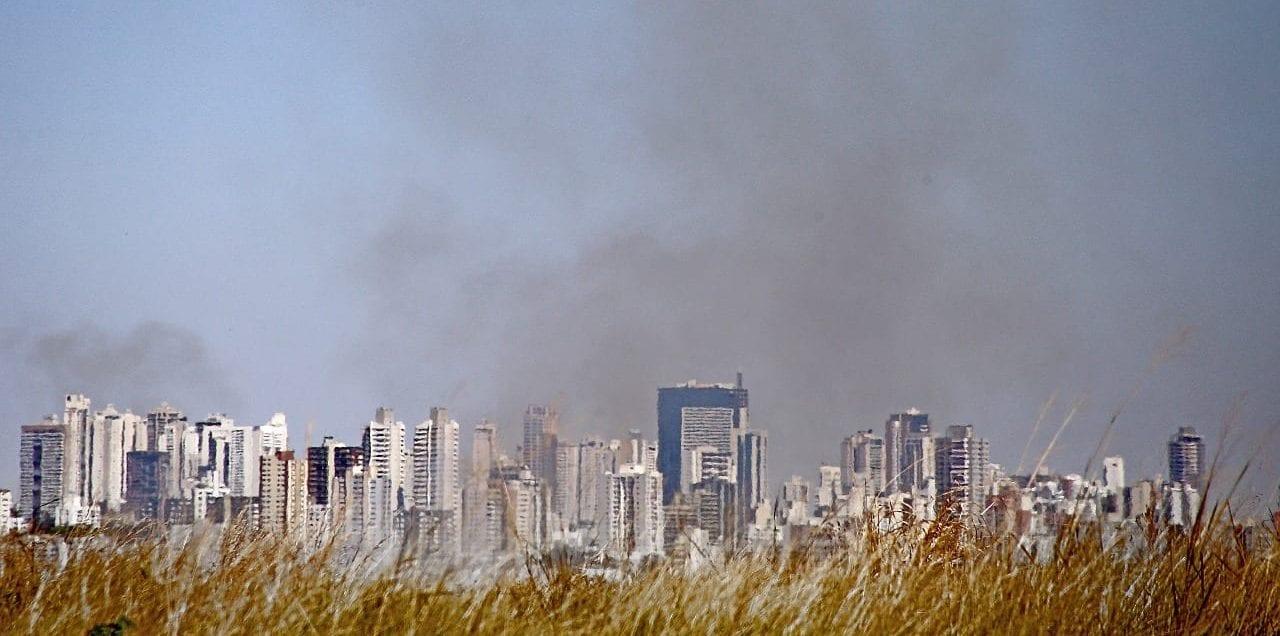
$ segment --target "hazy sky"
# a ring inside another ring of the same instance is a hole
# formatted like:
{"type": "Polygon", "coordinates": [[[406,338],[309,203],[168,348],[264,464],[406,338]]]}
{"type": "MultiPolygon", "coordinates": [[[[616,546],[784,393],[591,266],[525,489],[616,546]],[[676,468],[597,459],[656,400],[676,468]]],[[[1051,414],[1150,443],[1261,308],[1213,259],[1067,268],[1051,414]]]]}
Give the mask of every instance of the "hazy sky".
{"type": "Polygon", "coordinates": [[[1197,425],[1215,442],[1238,400],[1233,459],[1263,451],[1249,486],[1275,497],[1280,438],[1264,436],[1280,419],[1280,10],[1275,3],[939,7],[898,3],[852,8],[697,3],[658,8],[511,5],[361,8],[155,4],[130,8],[6,2],[0,10],[0,487],[16,487],[17,428],[57,409],[68,390],[143,412],[165,398],[196,418],[216,409],[252,425],[284,410],[297,448],[305,425],[355,443],[377,404],[391,404],[410,425],[446,404],[468,431],[481,416],[494,418],[512,450],[525,402],[557,401],[569,436],[655,429],[656,386],[692,379],[729,381],[740,368],[752,393],[752,423],[769,431],[772,480],[838,460],[839,439],[912,405],[933,414],[937,425],[972,423],[993,442],[993,460],[1015,468],[1042,403],[1059,396],[1032,448],[1040,450],[1075,399],[1084,405],[1049,461],[1054,470],[1082,471],[1114,409],[1141,383],[1117,421],[1108,450],[1127,457],[1130,479],[1165,471],[1163,442],[1177,425],[1197,425]],[[1163,343],[1186,327],[1192,335],[1158,364],[1163,343]]]}

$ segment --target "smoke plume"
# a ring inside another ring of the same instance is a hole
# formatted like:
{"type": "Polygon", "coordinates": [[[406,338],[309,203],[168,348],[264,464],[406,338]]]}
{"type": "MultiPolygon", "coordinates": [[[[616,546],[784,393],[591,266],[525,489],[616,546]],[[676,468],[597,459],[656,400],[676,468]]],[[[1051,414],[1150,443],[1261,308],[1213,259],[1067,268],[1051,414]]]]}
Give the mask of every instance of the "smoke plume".
{"type": "MultiPolygon", "coordinates": [[[[687,379],[728,381],[741,369],[753,394],[753,424],[771,431],[775,477],[836,460],[837,440],[857,429],[881,428],[888,413],[915,405],[935,414],[938,426],[967,421],[995,440],[997,461],[1014,462],[1042,403],[1055,389],[1086,398],[1089,414],[1057,452],[1058,468],[1082,470],[1111,411],[1169,333],[1208,317],[1187,305],[1205,300],[1207,291],[1168,283],[1139,260],[1160,255],[1120,249],[1131,237],[1108,209],[1080,209],[1054,199],[1060,177],[1041,160],[1033,123],[1020,113],[1017,56],[1025,34],[1016,10],[965,7],[943,10],[697,6],[599,16],[569,25],[513,10],[473,19],[396,17],[389,46],[377,50],[378,80],[392,111],[412,122],[423,144],[445,144],[465,166],[484,156],[484,173],[446,166],[424,176],[403,202],[358,252],[350,277],[369,312],[354,358],[363,379],[410,403],[449,399],[460,412],[496,416],[512,435],[523,403],[561,399],[573,433],[653,429],[655,387],[687,379]],[[454,194],[477,185],[420,185],[470,177],[501,191],[499,215],[484,196],[454,194]],[[562,228],[548,236],[530,228],[562,228]]],[[[1160,442],[1177,422],[1195,419],[1210,433],[1237,379],[1195,377],[1185,368],[1152,380],[1106,451],[1134,453],[1138,471],[1160,472],[1160,442]]],[[[1229,321],[1193,357],[1231,341],[1229,321]]]]}
{"type": "MultiPolygon", "coordinates": [[[[111,333],[96,325],[87,323],[11,342],[8,350],[20,356],[26,374],[21,377],[21,393],[31,413],[53,412],[61,406],[59,395],[70,392],[84,393],[92,399],[96,409],[111,403],[143,413],[165,400],[180,408],[233,410],[243,403],[229,378],[227,369],[214,359],[199,336],[179,326],[153,321],[144,321],[123,334],[111,333]]],[[[202,417],[203,412],[188,410],[188,417],[202,417]]]]}

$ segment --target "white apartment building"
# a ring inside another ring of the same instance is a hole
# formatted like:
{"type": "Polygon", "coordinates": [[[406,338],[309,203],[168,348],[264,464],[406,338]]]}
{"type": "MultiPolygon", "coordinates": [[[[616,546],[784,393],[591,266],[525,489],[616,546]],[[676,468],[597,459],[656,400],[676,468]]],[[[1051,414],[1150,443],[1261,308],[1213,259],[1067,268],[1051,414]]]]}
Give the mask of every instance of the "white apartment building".
{"type": "Polygon", "coordinates": [[[576,526],[579,518],[581,453],[582,445],[575,443],[559,443],[556,449],[555,469],[556,473],[556,489],[552,496],[552,510],[559,518],[564,529],[571,525],[576,526]]]}
{"type": "Polygon", "coordinates": [[[375,419],[365,427],[362,444],[365,452],[365,460],[370,472],[370,478],[384,477],[390,485],[395,508],[409,508],[412,503],[412,490],[409,485],[411,477],[411,456],[406,441],[406,430],[404,422],[394,420],[394,410],[380,406],[375,413],[375,419]]]}
{"type": "Polygon", "coordinates": [[[430,417],[415,429],[413,444],[413,501],[419,513],[432,513],[419,515],[420,520],[430,519],[432,524],[446,524],[441,528],[433,528],[434,536],[442,538],[446,551],[455,552],[459,549],[462,518],[461,483],[459,467],[459,424],[449,418],[447,408],[433,407],[430,411],[430,417]]]}
{"type": "Polygon", "coordinates": [[[578,496],[578,525],[595,527],[596,531],[595,535],[602,538],[606,533],[609,505],[609,474],[615,472],[619,465],[616,449],[599,440],[586,440],[580,446],[578,496]]]}
{"type": "Polygon", "coordinates": [[[90,399],[81,394],[69,394],[65,396],[63,423],[64,431],[64,462],[61,499],[58,507],[72,516],[84,505],[88,489],[88,472],[85,467],[92,449],[87,448],[84,440],[89,432],[89,419],[90,399]]]}
{"type": "Polygon", "coordinates": [[[227,452],[228,456],[227,485],[231,495],[235,497],[244,497],[257,496],[259,489],[260,463],[261,452],[260,439],[255,428],[247,426],[232,426],[227,433],[227,452]]]}
{"type": "Polygon", "coordinates": [[[616,559],[638,559],[648,555],[662,555],[664,535],[663,530],[662,485],[660,474],[647,471],[642,464],[625,464],[609,476],[609,502],[607,552],[616,559]]]}
{"type": "Polygon", "coordinates": [[[86,466],[88,473],[88,484],[87,501],[94,505],[105,505],[108,511],[119,511],[125,499],[126,459],[128,453],[137,450],[135,446],[139,437],[139,429],[144,429],[145,425],[141,417],[128,412],[121,415],[113,405],[109,405],[103,410],[95,413],[87,429],[89,434],[82,443],[88,451],[86,466]]]}
{"type": "Polygon", "coordinates": [[[819,482],[817,494],[817,505],[830,511],[836,507],[838,501],[842,498],[843,492],[841,485],[841,470],[839,466],[823,465],[819,467],[819,482]]]}
{"type": "Polygon", "coordinates": [[[260,458],[260,527],[271,533],[299,540],[305,539],[307,505],[306,466],[304,461],[295,457],[293,451],[278,451],[260,458]]]}
{"type": "Polygon", "coordinates": [[[260,437],[261,451],[263,455],[271,455],[275,453],[289,450],[288,439],[288,428],[285,414],[278,412],[272,415],[268,422],[259,427],[258,431],[260,437]]]}

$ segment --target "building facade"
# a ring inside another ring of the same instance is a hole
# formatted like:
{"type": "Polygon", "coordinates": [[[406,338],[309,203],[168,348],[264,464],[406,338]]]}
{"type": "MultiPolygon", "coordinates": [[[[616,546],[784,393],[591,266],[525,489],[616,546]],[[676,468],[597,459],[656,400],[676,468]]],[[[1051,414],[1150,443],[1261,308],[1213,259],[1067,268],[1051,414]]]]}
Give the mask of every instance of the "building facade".
{"type": "Polygon", "coordinates": [[[459,423],[450,419],[446,408],[434,407],[430,409],[430,417],[415,429],[413,448],[413,497],[421,537],[431,536],[430,544],[442,550],[455,553],[459,550],[462,525],[462,509],[461,476],[459,468],[459,423]]]}
{"type": "Polygon", "coordinates": [[[976,437],[972,425],[956,425],[948,427],[947,436],[936,440],[936,471],[939,495],[961,519],[971,520],[982,513],[986,499],[989,456],[989,441],[976,437]]]}
{"type": "Polygon", "coordinates": [[[523,462],[549,493],[555,490],[555,473],[556,451],[558,440],[558,413],[554,407],[543,405],[529,405],[525,411],[523,419],[523,444],[521,448],[523,462]]]}
{"type": "Polygon", "coordinates": [[[291,451],[276,451],[260,458],[259,524],[261,529],[279,536],[299,540],[305,539],[307,512],[307,465],[291,451]]]}
{"type": "Polygon", "coordinates": [[[1176,484],[1188,484],[1198,491],[1203,489],[1203,483],[1205,452],[1204,438],[1192,427],[1180,427],[1178,431],[1171,437],[1168,443],[1168,459],[1169,481],[1176,484]]]}
{"type": "Polygon", "coordinates": [[[931,426],[928,414],[923,413],[913,408],[903,413],[892,414],[886,422],[884,441],[884,489],[889,492],[898,492],[904,489],[903,471],[910,464],[906,461],[905,452],[907,438],[931,437],[931,426]]]}
{"type": "Polygon", "coordinates": [[[52,525],[57,517],[57,506],[61,504],[64,491],[63,479],[65,467],[64,462],[66,454],[66,429],[52,420],[47,420],[42,424],[23,426],[20,434],[19,465],[20,481],[18,511],[25,521],[37,525],[52,525]]]}
{"type": "Polygon", "coordinates": [[[647,472],[643,465],[625,464],[609,476],[609,499],[607,552],[615,559],[636,559],[651,555],[662,555],[664,541],[662,491],[662,475],[647,472]]]}
{"type": "Polygon", "coordinates": [[[690,469],[684,465],[685,453],[699,446],[710,445],[727,453],[733,453],[733,430],[748,428],[748,391],[742,386],[740,373],[737,384],[700,384],[693,380],[673,387],[665,387],[658,390],[657,414],[658,424],[658,472],[665,476],[663,487],[663,503],[670,503],[672,496],[686,483],[692,483],[685,471],[690,469]]]}
{"type": "Polygon", "coordinates": [[[394,410],[386,407],[379,407],[375,413],[375,419],[366,425],[363,436],[362,445],[370,478],[384,478],[391,487],[392,506],[397,509],[405,509],[410,506],[412,497],[411,489],[409,485],[411,457],[406,441],[406,429],[403,422],[395,420],[394,410]]]}

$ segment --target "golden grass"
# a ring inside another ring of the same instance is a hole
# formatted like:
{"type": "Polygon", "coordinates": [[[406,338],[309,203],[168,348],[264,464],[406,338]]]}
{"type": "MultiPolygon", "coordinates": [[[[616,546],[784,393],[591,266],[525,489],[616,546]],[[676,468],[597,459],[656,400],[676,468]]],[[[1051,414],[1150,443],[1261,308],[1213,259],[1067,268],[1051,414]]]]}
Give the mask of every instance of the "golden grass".
{"type": "Polygon", "coordinates": [[[1264,528],[1263,547],[1246,548],[1240,532],[1225,522],[1196,530],[1194,539],[1177,534],[1138,533],[1134,539],[1160,546],[1137,550],[1123,542],[1107,548],[1095,530],[1062,536],[1052,556],[1032,560],[1013,541],[976,537],[959,525],[864,535],[828,559],[765,557],[731,559],[690,573],[665,564],[633,570],[610,581],[547,560],[529,561],[521,576],[505,575],[483,584],[461,585],[457,573],[425,574],[410,565],[379,574],[332,566],[327,551],[306,558],[280,544],[232,533],[171,548],[155,540],[135,539],[119,547],[77,550],[60,569],[44,560],[28,544],[11,538],[0,547],[0,631],[7,633],[96,633],[189,634],[321,633],[326,634],[436,633],[946,633],[1280,633],[1280,554],[1273,528],[1264,528]]]}

